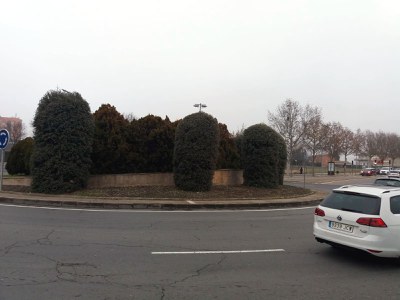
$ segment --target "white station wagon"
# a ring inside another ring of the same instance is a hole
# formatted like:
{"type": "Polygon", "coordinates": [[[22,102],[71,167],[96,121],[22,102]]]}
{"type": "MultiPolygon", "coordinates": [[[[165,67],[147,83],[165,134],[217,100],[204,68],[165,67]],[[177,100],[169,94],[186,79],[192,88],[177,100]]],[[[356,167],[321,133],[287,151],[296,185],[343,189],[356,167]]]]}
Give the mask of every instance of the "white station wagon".
{"type": "Polygon", "coordinates": [[[345,246],[361,250],[380,257],[400,257],[400,187],[378,186],[343,186],[333,190],[331,194],[326,197],[315,210],[313,232],[317,241],[335,246],[345,246]]]}

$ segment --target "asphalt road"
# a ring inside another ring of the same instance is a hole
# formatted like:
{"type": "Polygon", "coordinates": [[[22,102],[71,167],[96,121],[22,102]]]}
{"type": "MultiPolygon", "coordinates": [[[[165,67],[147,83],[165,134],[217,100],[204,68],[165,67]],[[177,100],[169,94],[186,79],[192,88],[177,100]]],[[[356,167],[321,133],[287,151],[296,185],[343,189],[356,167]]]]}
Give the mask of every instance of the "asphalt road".
{"type": "Polygon", "coordinates": [[[298,175],[291,178],[287,178],[286,184],[293,185],[310,189],[314,190],[318,190],[328,192],[335,188],[343,185],[352,184],[372,184],[376,178],[378,178],[381,176],[372,176],[370,177],[366,176],[352,175],[348,175],[334,176],[315,176],[317,177],[308,176],[304,179],[302,176],[298,175]]]}
{"type": "Polygon", "coordinates": [[[398,280],[400,276],[400,264],[397,260],[376,258],[361,254],[338,250],[314,241],[312,233],[313,208],[264,211],[216,211],[178,212],[66,210],[8,206],[0,205],[0,299],[216,299],[398,299],[400,295],[398,280]]]}

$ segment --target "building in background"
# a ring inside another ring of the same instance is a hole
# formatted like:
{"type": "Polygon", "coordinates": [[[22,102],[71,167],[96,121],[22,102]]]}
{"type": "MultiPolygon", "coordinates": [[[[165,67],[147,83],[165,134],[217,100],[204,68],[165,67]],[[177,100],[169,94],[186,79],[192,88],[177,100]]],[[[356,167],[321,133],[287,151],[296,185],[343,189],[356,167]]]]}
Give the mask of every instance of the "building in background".
{"type": "Polygon", "coordinates": [[[22,139],[24,135],[24,129],[23,124],[21,119],[17,117],[6,117],[0,116],[0,129],[6,129],[9,133],[10,137],[9,146],[8,148],[13,147],[11,146],[22,139]]]}

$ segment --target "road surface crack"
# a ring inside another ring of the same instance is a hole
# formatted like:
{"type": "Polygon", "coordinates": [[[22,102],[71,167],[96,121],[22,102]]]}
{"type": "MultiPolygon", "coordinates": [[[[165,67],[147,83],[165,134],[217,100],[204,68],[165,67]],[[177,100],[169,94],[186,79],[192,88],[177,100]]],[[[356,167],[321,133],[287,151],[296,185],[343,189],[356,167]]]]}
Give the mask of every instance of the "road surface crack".
{"type": "Polygon", "coordinates": [[[20,242],[16,242],[12,244],[3,248],[2,252],[3,252],[0,256],[0,257],[4,257],[5,256],[11,251],[15,248],[17,248],[22,247],[17,244],[20,242]]]}
{"type": "Polygon", "coordinates": [[[214,266],[218,266],[222,264],[222,262],[226,259],[226,255],[222,255],[220,259],[215,263],[211,263],[204,266],[195,271],[195,274],[190,275],[180,280],[174,282],[169,286],[173,286],[179,283],[182,283],[190,279],[197,277],[199,277],[203,271],[204,271],[210,267],[214,266]]]}
{"type": "Polygon", "coordinates": [[[95,265],[87,263],[69,263],[57,262],[56,266],[57,278],[61,280],[73,282],[77,282],[79,279],[86,278],[102,278],[105,282],[104,275],[98,275],[88,274],[89,269],[94,269],[98,268],[95,265]]]}
{"type": "Polygon", "coordinates": [[[47,234],[44,238],[40,238],[35,241],[40,245],[52,245],[52,243],[50,239],[50,236],[56,231],[54,230],[53,230],[47,234]]]}

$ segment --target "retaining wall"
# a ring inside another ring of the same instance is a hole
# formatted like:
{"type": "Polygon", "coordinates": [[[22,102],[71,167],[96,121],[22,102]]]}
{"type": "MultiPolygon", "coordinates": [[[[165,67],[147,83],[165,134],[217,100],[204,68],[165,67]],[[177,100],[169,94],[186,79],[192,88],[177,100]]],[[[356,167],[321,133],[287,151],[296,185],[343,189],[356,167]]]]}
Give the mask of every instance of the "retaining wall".
{"type": "MultiPolygon", "coordinates": [[[[169,186],[174,184],[173,173],[132,173],[130,174],[120,174],[98,175],[94,175],[89,178],[88,184],[88,188],[122,187],[135,186],[158,185],[169,186]]],[[[243,182],[243,170],[216,170],[213,179],[213,185],[224,185],[228,186],[241,185],[243,182]]],[[[28,177],[3,178],[3,185],[9,185],[30,186],[32,178],[28,177]]]]}

